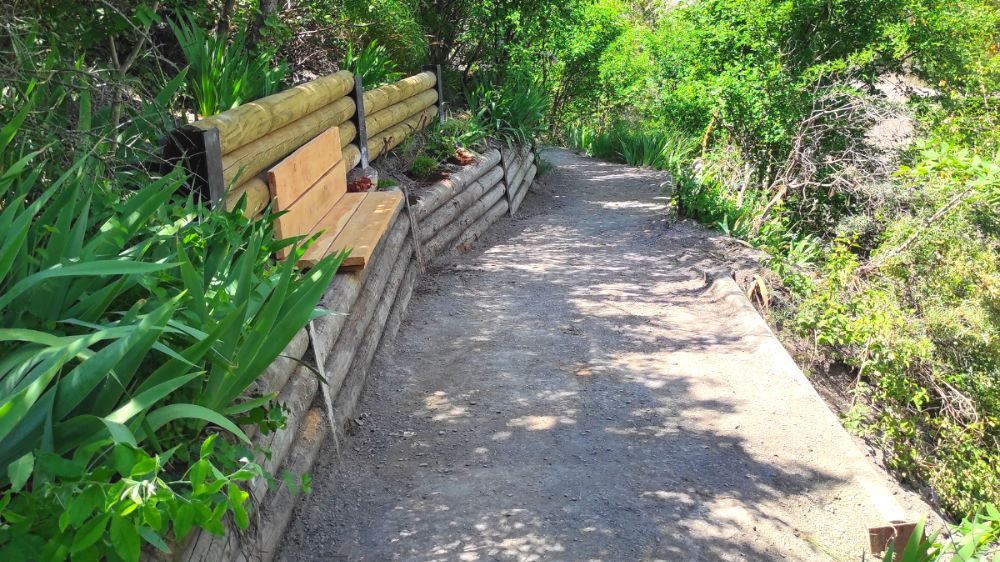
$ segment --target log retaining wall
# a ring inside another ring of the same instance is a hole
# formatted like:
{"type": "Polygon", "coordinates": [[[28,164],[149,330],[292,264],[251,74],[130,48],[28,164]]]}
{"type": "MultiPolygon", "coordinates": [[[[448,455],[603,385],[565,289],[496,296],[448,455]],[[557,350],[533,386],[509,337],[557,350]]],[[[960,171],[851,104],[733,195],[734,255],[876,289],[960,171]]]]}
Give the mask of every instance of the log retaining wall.
{"type": "MultiPolygon", "coordinates": [[[[330,312],[299,333],[255,385],[254,392],[276,392],[287,411],[287,426],[269,435],[253,435],[255,443],[271,452],[269,458],[259,455],[257,460],[274,474],[302,474],[311,471],[324,441],[345,428],[347,421],[353,417],[377,349],[393,341],[421,272],[414,253],[418,243],[425,261],[439,260],[454,249],[479,238],[490,226],[521,203],[535,175],[534,154],[525,147],[507,150],[489,149],[471,164],[451,173],[449,177],[418,191],[410,210],[417,222],[416,241],[405,211],[397,217],[375,251],[370,265],[362,270],[337,273],[320,304],[330,312]],[[326,381],[323,385],[304,363],[316,365],[326,381]]],[[[250,484],[255,507],[250,528],[241,532],[231,528],[224,537],[198,531],[174,551],[174,560],[200,562],[272,562],[298,499],[284,486],[270,490],[262,479],[250,484]]]]}

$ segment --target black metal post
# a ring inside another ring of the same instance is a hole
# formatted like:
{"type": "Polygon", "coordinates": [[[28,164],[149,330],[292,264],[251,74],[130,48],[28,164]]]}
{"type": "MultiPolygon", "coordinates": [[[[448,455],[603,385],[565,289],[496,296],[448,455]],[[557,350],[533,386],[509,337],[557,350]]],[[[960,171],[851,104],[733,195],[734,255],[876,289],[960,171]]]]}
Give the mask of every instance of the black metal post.
{"type": "Polygon", "coordinates": [[[369,168],[368,136],[367,134],[364,101],[364,89],[361,76],[354,74],[354,83],[353,98],[356,104],[356,110],[352,119],[356,128],[356,135],[360,156],[360,160],[359,164],[362,169],[369,168]]]}
{"type": "Polygon", "coordinates": [[[208,200],[211,205],[221,205],[224,200],[226,188],[223,175],[220,133],[217,128],[201,129],[187,124],[171,132],[164,147],[164,159],[168,166],[183,166],[188,173],[188,186],[191,191],[208,200]]]}
{"type": "Polygon", "coordinates": [[[436,89],[438,96],[437,104],[438,108],[438,121],[441,122],[444,120],[444,101],[442,75],[441,65],[437,64],[438,65],[424,65],[422,68],[423,71],[435,73],[436,79],[436,89]]]}

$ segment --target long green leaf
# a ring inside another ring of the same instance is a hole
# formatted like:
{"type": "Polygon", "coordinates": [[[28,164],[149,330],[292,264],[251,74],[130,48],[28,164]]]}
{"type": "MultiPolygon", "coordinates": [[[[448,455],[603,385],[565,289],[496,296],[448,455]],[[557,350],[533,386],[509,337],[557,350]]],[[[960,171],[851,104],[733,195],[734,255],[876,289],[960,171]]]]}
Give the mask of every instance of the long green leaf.
{"type": "Polygon", "coordinates": [[[194,404],[171,404],[162,407],[148,414],[145,419],[154,431],[166,424],[179,419],[199,419],[216,425],[230,432],[246,443],[251,442],[243,431],[225,416],[214,410],[194,404]]]}
{"type": "Polygon", "coordinates": [[[71,276],[102,276],[125,275],[147,274],[165,270],[176,267],[177,263],[147,263],[116,260],[99,260],[66,265],[59,265],[24,278],[2,296],[0,296],[0,310],[4,309],[9,303],[31,288],[48,279],[71,276]]]}

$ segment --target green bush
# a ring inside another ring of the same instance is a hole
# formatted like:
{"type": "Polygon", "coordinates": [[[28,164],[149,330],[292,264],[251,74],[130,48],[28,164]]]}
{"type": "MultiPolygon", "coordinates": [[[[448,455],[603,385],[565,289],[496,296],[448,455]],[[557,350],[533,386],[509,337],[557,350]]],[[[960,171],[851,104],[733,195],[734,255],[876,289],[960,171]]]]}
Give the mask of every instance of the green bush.
{"type": "Polygon", "coordinates": [[[523,145],[532,144],[546,129],[546,114],[549,104],[548,98],[538,86],[525,79],[516,79],[511,77],[498,86],[493,84],[490,79],[481,79],[477,85],[467,92],[466,96],[473,119],[477,122],[492,136],[509,144],[514,143],[523,145]]]}
{"type": "MultiPolygon", "coordinates": [[[[294,267],[294,258],[275,266],[271,252],[291,241],[274,242],[271,220],[249,221],[239,213],[212,212],[179,192],[185,178],[177,172],[159,178],[136,166],[109,167],[106,111],[90,111],[90,93],[55,81],[5,88],[0,97],[5,126],[0,131],[0,226],[6,234],[0,248],[0,559],[78,559],[138,560],[143,545],[164,550],[166,540],[181,538],[195,526],[219,533],[228,515],[243,529],[249,524],[244,483],[253,478],[274,479],[251,460],[257,453],[239,424],[249,424],[266,433],[281,425],[283,416],[272,395],[253,395],[252,384],[311,317],[342,256],[328,258],[303,276],[294,267]],[[77,143],[61,143],[50,133],[75,122],[77,143]],[[33,127],[40,118],[54,127],[33,127]]],[[[147,108],[127,117],[126,131],[138,121],[147,108]]],[[[135,140],[120,136],[119,146],[135,140]]]]}

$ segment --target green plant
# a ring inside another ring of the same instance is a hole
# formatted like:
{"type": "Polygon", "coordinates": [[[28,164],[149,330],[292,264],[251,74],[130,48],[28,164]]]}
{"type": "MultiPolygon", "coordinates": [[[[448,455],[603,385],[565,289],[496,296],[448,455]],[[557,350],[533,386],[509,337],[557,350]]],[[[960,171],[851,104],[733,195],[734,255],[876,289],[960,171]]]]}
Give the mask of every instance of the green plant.
{"type": "Polygon", "coordinates": [[[960,524],[952,526],[950,536],[944,539],[936,532],[925,538],[925,521],[918,522],[904,548],[898,552],[894,544],[890,544],[882,558],[882,562],[942,562],[946,561],[965,562],[990,562],[1000,559],[1000,544],[996,543],[1000,535],[1000,512],[995,505],[987,504],[971,518],[963,519],[960,524]]]}
{"type": "Polygon", "coordinates": [[[476,119],[450,116],[439,124],[432,127],[427,134],[427,142],[424,148],[428,156],[439,162],[443,162],[453,157],[457,149],[461,148],[468,149],[477,149],[483,146],[488,133],[476,119]]]}
{"type": "Polygon", "coordinates": [[[369,89],[397,81],[403,76],[401,72],[396,71],[396,67],[385,47],[372,40],[359,52],[355,52],[353,44],[349,44],[344,57],[343,68],[361,77],[365,88],[369,89]]]}
{"type": "Polygon", "coordinates": [[[283,64],[275,64],[273,51],[251,52],[247,47],[246,34],[242,31],[230,36],[224,33],[212,33],[204,31],[190,15],[178,17],[177,21],[169,20],[170,25],[184,54],[188,67],[187,82],[190,95],[194,99],[197,113],[203,116],[213,115],[280,90],[288,67],[283,64]]]}
{"type": "Polygon", "coordinates": [[[473,119],[492,135],[504,142],[525,145],[533,144],[537,138],[545,131],[545,119],[549,102],[544,92],[536,85],[525,79],[510,78],[497,88],[487,79],[483,79],[474,87],[465,94],[473,119]]]}
{"type": "Polygon", "coordinates": [[[409,175],[420,180],[426,178],[438,167],[439,163],[435,158],[425,154],[419,154],[414,160],[409,169],[409,175]]]}
{"type": "Polygon", "coordinates": [[[273,250],[294,241],[274,241],[271,220],[250,221],[238,213],[211,211],[177,193],[185,178],[176,171],[162,177],[109,173],[93,149],[79,154],[72,148],[49,142],[44,152],[29,149],[40,139],[21,136],[24,117],[41,103],[64,103],[36,85],[18,94],[30,99],[0,132],[0,227],[8,235],[0,244],[0,539],[0,559],[138,559],[142,543],[164,550],[166,537],[183,536],[194,524],[217,533],[227,512],[245,528],[247,494],[239,484],[253,478],[272,478],[251,461],[255,451],[237,422],[254,424],[266,433],[281,422],[270,396],[249,395],[250,385],[316,311],[315,306],[343,256],[329,257],[304,276],[294,269],[294,258],[276,267],[269,260],[273,250]]]}

